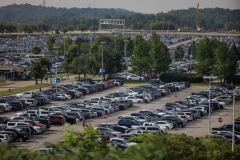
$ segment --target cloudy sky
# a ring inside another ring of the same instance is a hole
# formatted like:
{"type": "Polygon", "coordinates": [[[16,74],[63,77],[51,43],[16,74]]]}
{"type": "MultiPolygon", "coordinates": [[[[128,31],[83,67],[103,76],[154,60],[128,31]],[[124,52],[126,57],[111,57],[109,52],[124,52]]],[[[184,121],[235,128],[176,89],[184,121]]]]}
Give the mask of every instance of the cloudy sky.
{"type": "MultiPolygon", "coordinates": [[[[146,13],[152,13],[165,12],[178,9],[187,9],[190,7],[196,7],[196,5],[199,1],[200,5],[199,8],[213,8],[217,7],[222,8],[236,9],[240,9],[240,0],[45,0],[46,4],[46,6],[61,7],[72,8],[72,7],[83,8],[91,7],[92,9],[95,5],[95,8],[121,8],[137,12],[146,13]]],[[[1,1],[0,6],[4,6],[16,3],[17,4],[23,4],[28,3],[34,5],[42,5],[43,1],[44,0],[0,0],[1,1]]]]}

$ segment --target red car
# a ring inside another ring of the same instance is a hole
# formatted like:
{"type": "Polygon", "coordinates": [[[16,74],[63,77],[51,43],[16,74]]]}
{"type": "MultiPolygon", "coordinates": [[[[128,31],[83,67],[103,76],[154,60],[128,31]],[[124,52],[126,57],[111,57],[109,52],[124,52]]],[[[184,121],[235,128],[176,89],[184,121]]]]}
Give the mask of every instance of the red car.
{"type": "Polygon", "coordinates": [[[34,126],[37,126],[42,128],[42,131],[46,131],[46,125],[44,124],[42,124],[38,121],[28,120],[26,120],[23,122],[30,123],[34,126]]]}
{"type": "Polygon", "coordinates": [[[59,115],[52,115],[54,116],[50,116],[49,121],[50,119],[50,124],[53,125],[62,125],[66,122],[65,118],[59,115]]]}

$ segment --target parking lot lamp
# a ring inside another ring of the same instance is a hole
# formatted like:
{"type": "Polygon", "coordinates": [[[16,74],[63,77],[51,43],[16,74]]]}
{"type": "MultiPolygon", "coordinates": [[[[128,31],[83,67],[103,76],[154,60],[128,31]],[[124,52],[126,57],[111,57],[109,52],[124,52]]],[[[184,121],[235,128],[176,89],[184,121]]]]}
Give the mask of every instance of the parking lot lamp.
{"type": "MultiPolygon", "coordinates": [[[[57,49],[57,64],[58,62],[58,48],[59,50],[60,46],[54,46],[55,49],[57,49]]],[[[57,79],[58,66],[56,64],[57,69],[56,67],[56,77],[57,79]]],[[[57,80],[56,83],[56,95],[58,93],[57,88],[57,80]]]]}
{"type": "Polygon", "coordinates": [[[210,93],[210,86],[211,88],[210,82],[212,78],[213,75],[210,75],[209,78],[209,112],[208,125],[208,138],[210,138],[211,130],[211,108],[210,103],[211,105],[210,101],[211,99],[210,95],[211,91],[210,93]]]}
{"type": "Polygon", "coordinates": [[[27,38],[22,38],[23,40],[23,53],[25,53],[25,39],[27,38]]]}
{"type": "Polygon", "coordinates": [[[19,53],[19,23],[17,23],[18,31],[18,38],[17,36],[18,44],[17,53],[19,53]]]}
{"type": "Polygon", "coordinates": [[[101,79],[103,82],[103,47],[106,42],[100,42],[101,45],[102,43],[102,69],[101,67],[102,70],[101,75],[101,79]]]}
{"type": "Polygon", "coordinates": [[[232,152],[234,152],[235,137],[235,88],[233,91],[233,122],[232,135],[232,152]]]}
{"type": "Polygon", "coordinates": [[[126,58],[127,51],[127,47],[126,43],[130,40],[124,40],[125,44],[125,64],[126,62],[126,58]]]}

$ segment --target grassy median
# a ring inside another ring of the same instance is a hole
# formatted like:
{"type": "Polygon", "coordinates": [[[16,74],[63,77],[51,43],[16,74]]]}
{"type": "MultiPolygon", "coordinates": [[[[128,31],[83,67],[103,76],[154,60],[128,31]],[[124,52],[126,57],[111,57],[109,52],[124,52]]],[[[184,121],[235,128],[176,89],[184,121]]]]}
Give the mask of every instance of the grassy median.
{"type": "Polygon", "coordinates": [[[22,92],[31,90],[38,89],[46,87],[51,86],[51,84],[45,83],[39,83],[41,84],[36,84],[22,87],[16,88],[12,88],[10,93],[7,88],[5,91],[0,91],[0,97],[3,96],[14,94],[22,92]]]}

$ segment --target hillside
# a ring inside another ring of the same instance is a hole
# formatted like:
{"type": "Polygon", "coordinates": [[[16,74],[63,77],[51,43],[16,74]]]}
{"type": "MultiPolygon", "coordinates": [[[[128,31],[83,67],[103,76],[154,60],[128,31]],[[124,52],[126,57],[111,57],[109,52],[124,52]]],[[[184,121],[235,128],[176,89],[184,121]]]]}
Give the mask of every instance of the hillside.
{"type": "MultiPolygon", "coordinates": [[[[155,30],[160,30],[165,24],[165,31],[169,25],[169,29],[176,29],[180,27],[188,26],[191,30],[195,30],[196,26],[196,8],[190,8],[186,10],[174,10],[164,13],[160,11],[156,14],[146,14],[138,13],[119,8],[119,9],[77,8],[69,8],[71,9],[63,8],[49,7],[35,6],[28,4],[17,5],[16,4],[5,6],[0,8],[0,22],[13,24],[16,25],[17,23],[26,24],[34,24],[38,23],[43,20],[43,23],[49,26],[49,29],[61,29],[66,26],[71,25],[75,27],[80,24],[84,24],[88,28],[93,25],[96,28],[98,28],[99,18],[121,18],[126,20],[126,28],[139,29],[151,29],[150,21],[152,24],[152,28],[155,30]],[[164,25],[162,24],[164,19],[164,25]]],[[[218,8],[206,8],[204,9],[199,9],[199,22],[200,26],[206,30],[214,30],[218,29],[223,30],[239,30],[240,14],[240,10],[233,10],[218,8]]],[[[107,27],[117,27],[115,26],[104,26],[107,27]]]]}

